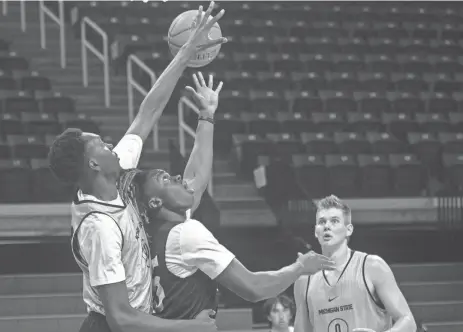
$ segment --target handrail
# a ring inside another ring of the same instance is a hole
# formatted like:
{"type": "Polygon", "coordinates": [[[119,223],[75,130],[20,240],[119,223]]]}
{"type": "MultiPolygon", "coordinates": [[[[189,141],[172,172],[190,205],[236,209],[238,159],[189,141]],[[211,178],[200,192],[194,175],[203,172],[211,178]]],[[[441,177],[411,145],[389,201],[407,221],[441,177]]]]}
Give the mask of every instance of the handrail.
{"type": "Polygon", "coordinates": [[[107,33],[103,30],[93,21],[89,17],[84,17],[81,22],[81,43],[82,63],[83,85],[88,88],[88,67],[87,50],[91,51],[98,59],[102,61],[104,69],[104,83],[105,105],[106,107],[110,107],[110,91],[109,68],[109,44],[108,37],[107,33]],[[102,53],[93,46],[87,39],[87,26],[91,27],[95,31],[100,34],[103,40],[103,51],[102,53]]]}
{"type": "MultiPolygon", "coordinates": [[[[134,102],[134,98],[133,89],[137,90],[140,93],[145,97],[149,92],[138,83],[133,76],[133,64],[135,64],[149,75],[151,79],[150,85],[153,86],[157,79],[155,72],[150,68],[141,60],[135,55],[130,55],[127,60],[127,77],[128,99],[129,123],[132,123],[135,117],[134,102]]],[[[157,123],[153,128],[153,147],[154,151],[159,151],[158,127],[157,123]]]]}
{"type": "MultiPolygon", "coordinates": [[[[187,98],[184,96],[182,96],[179,101],[178,106],[179,131],[179,144],[180,152],[184,158],[186,154],[186,148],[185,133],[188,133],[192,138],[196,137],[195,131],[185,122],[184,117],[184,105],[188,106],[191,109],[196,113],[199,114],[199,110],[197,106],[187,98]]],[[[213,198],[213,173],[209,180],[208,189],[209,195],[213,198]]]]}
{"type": "Polygon", "coordinates": [[[8,0],[3,0],[2,3],[2,15],[5,16],[8,14],[8,0]]]}
{"type": "MultiPolygon", "coordinates": [[[[65,22],[64,5],[63,0],[58,0],[58,16],[55,15],[46,5],[44,0],[40,0],[39,7],[40,34],[41,46],[42,49],[46,49],[46,24],[45,19],[47,15],[52,21],[58,24],[60,31],[60,62],[62,68],[66,68],[66,45],[65,22]]],[[[21,0],[21,23],[23,19],[23,4],[26,0],[21,0]]],[[[25,9],[24,12],[24,26],[23,31],[25,31],[25,9]]]]}
{"type": "Polygon", "coordinates": [[[20,0],[20,17],[21,29],[24,33],[26,30],[26,10],[25,5],[26,1],[24,0],[20,0]]]}

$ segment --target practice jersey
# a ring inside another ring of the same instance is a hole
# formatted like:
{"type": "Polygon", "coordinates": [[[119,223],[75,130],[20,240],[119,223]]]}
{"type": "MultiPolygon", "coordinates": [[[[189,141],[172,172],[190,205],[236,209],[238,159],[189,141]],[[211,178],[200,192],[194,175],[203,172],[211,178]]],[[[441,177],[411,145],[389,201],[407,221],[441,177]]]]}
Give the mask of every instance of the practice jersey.
{"type": "Polygon", "coordinates": [[[350,258],[339,278],[336,284],[330,285],[323,271],[318,272],[310,277],[307,286],[306,299],[309,318],[315,332],[350,332],[355,328],[369,328],[375,331],[386,331],[392,327],[392,320],[385,310],[383,304],[376,301],[368,288],[365,277],[365,262],[368,255],[365,253],[352,251],[350,258]]]}
{"type": "Polygon", "coordinates": [[[153,289],[154,311],[157,316],[169,319],[191,319],[204,310],[210,309],[217,310],[217,284],[216,279],[230,263],[235,256],[221,245],[202,223],[193,219],[188,219],[182,223],[166,222],[153,234],[152,250],[154,273],[153,289]]]}
{"type": "MultiPolygon", "coordinates": [[[[71,245],[74,258],[83,272],[83,299],[87,306],[87,311],[93,311],[105,315],[105,311],[96,287],[125,281],[127,287],[129,303],[133,308],[147,313],[151,313],[152,297],[151,281],[152,277],[150,251],[144,228],[144,226],[130,193],[133,170],[129,170],[122,173],[118,186],[119,192],[117,198],[112,201],[102,201],[78,191],[71,207],[72,221],[72,234],[71,245]]],[[[119,143],[115,150],[120,158],[121,166],[125,168],[136,167],[142,147],[142,140],[136,135],[126,135],[119,143]]]]}

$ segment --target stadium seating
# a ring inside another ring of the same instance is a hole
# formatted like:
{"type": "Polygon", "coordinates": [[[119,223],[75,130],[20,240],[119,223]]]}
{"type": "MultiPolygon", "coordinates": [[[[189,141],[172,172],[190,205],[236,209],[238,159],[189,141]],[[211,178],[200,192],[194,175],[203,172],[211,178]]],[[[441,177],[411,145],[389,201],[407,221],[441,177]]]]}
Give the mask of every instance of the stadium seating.
{"type": "Polygon", "coordinates": [[[75,109],[75,103],[73,98],[62,95],[54,90],[50,80],[31,69],[27,59],[18,55],[10,49],[10,43],[5,40],[0,40],[0,183],[0,203],[49,202],[69,201],[73,194],[73,188],[59,183],[49,171],[47,159],[48,149],[54,138],[66,128],[71,127],[76,127],[86,131],[99,133],[99,125],[83,114],[79,114],[75,109]]]}

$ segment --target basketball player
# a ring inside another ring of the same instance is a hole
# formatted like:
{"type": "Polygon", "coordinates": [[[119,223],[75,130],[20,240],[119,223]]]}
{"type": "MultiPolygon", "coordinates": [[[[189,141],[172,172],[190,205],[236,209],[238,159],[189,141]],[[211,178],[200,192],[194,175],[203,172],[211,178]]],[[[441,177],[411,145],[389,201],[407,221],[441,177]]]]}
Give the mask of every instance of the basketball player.
{"type": "Polygon", "coordinates": [[[264,304],[263,309],[265,316],[268,320],[270,324],[271,332],[293,332],[292,320],[294,312],[294,302],[287,295],[282,294],[274,298],[268,299],[264,304]]]}
{"type": "Polygon", "coordinates": [[[295,263],[277,271],[251,272],[245,268],[231,252],[221,245],[202,223],[189,217],[195,211],[208,184],[211,175],[213,152],[214,115],[218,105],[218,95],[222,86],[221,82],[217,89],[213,90],[213,79],[210,75],[207,85],[201,73],[193,76],[197,91],[189,87],[200,106],[200,111],[195,143],[184,172],[183,181],[180,176],[172,177],[165,171],[157,170],[139,173],[135,179],[140,189],[138,196],[142,209],[146,210],[149,234],[153,237],[155,261],[154,296],[156,314],[160,317],[175,319],[192,319],[204,309],[217,309],[216,295],[218,282],[244,299],[253,302],[276,296],[296,281],[299,276],[316,272],[322,268],[330,270],[334,263],[325,257],[312,252],[299,256],[295,263]]]}
{"type": "Polygon", "coordinates": [[[216,331],[215,322],[206,315],[195,321],[168,321],[152,316],[152,271],[150,254],[146,236],[141,220],[134,206],[127,186],[121,185],[126,183],[122,169],[129,169],[137,166],[144,141],[161,115],[170,96],[178,80],[186,68],[189,61],[199,49],[203,49],[226,42],[225,38],[210,41],[207,37],[212,25],[223,16],[224,10],[214,17],[210,17],[214,5],[212,1],[203,18],[202,7],[199,7],[197,22],[201,22],[192,31],[188,40],[159,78],[146,96],[133,123],[115,148],[103,142],[99,136],[74,129],[68,129],[56,139],[51,148],[49,156],[50,168],[58,178],[79,188],[72,206],[72,248],[74,256],[83,273],[83,296],[89,314],[79,331],[118,332],[186,331],[211,332],[216,331]]]}
{"type": "Polygon", "coordinates": [[[338,198],[333,195],[320,200],[317,204],[315,235],[321,245],[322,253],[336,262],[336,269],[332,271],[323,270],[309,277],[302,277],[295,283],[294,292],[296,304],[295,332],[350,332],[354,331],[377,332],[416,332],[416,326],[414,318],[388,264],[380,257],[352,250],[348,246],[348,241],[353,232],[350,208],[338,198]]]}

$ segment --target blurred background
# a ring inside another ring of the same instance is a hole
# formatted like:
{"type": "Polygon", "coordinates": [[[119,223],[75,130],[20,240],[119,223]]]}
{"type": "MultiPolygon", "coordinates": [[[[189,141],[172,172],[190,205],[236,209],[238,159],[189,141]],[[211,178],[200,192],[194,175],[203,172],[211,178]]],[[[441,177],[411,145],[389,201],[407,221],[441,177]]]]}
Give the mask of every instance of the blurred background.
{"type": "MultiPolygon", "coordinates": [[[[293,261],[308,243],[319,251],[314,235],[314,200],[330,194],[338,195],[352,207],[355,231],[350,244],[351,248],[382,256],[390,265],[417,319],[424,322],[430,332],[463,332],[463,224],[462,220],[463,150],[463,5],[458,2],[221,2],[216,5],[227,11],[219,26],[230,41],[212,63],[201,69],[225,82],[216,119],[214,175],[196,215],[251,271],[277,269],[293,261]]],[[[86,314],[81,292],[82,277],[70,251],[70,202],[74,190],[56,182],[47,168],[48,146],[64,128],[75,127],[100,134],[109,142],[117,143],[132,120],[144,95],[172,58],[165,40],[171,21],[183,11],[197,8],[203,2],[39,1],[2,1],[0,19],[0,312],[1,332],[76,332],[86,314]]],[[[184,95],[184,86],[191,83],[191,70],[184,72],[159,124],[145,145],[140,168],[163,168],[176,174],[181,172],[192,146],[197,108],[184,95]]],[[[261,303],[249,304],[222,288],[218,323],[221,330],[245,331],[269,327],[261,303]]]]}

